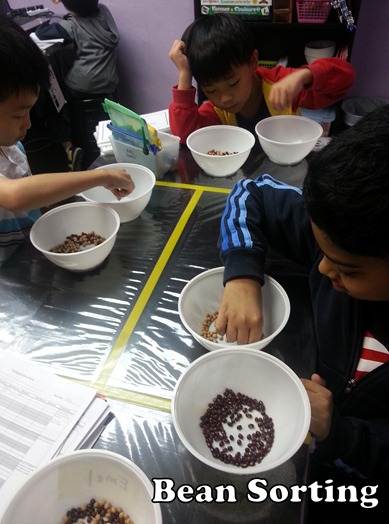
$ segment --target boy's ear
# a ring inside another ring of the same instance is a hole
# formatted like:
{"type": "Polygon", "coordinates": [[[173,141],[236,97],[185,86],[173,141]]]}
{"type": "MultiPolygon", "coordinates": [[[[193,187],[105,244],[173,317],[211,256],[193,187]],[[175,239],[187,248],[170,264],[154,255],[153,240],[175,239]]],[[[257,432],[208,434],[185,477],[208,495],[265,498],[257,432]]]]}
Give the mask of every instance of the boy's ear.
{"type": "Polygon", "coordinates": [[[255,49],[252,54],[250,62],[250,66],[252,67],[254,73],[256,70],[258,66],[258,50],[255,49]]]}

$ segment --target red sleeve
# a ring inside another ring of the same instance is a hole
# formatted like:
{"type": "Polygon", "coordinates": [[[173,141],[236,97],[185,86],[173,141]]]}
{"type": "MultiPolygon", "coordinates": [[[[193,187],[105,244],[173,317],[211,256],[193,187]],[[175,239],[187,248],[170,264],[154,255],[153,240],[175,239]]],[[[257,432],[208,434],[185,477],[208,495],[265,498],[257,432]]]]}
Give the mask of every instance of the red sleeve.
{"type": "Polygon", "coordinates": [[[205,102],[199,106],[195,102],[195,88],[178,90],[176,86],[172,90],[172,102],[169,106],[169,122],[172,133],[180,138],[181,143],[185,145],[186,139],[190,133],[200,128],[212,125],[217,125],[221,123],[220,119],[214,110],[214,106],[209,102],[205,102]]]}
{"type": "MultiPolygon", "coordinates": [[[[355,77],[355,72],[353,66],[349,63],[339,58],[324,58],[316,60],[309,65],[303,66],[311,70],[313,77],[313,81],[311,85],[302,91],[293,103],[293,111],[296,111],[298,107],[303,107],[307,109],[318,109],[332,105],[346,96],[354,81],[355,77]]],[[[267,80],[274,83],[297,69],[292,68],[285,68],[281,66],[276,66],[275,68],[265,71],[262,70],[258,73],[267,80]]]]}

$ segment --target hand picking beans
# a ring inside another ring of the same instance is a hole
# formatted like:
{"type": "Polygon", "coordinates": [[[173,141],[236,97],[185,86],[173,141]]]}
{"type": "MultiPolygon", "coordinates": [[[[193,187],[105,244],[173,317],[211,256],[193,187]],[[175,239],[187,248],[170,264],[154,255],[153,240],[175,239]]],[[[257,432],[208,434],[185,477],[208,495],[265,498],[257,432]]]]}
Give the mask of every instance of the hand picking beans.
{"type": "Polygon", "coordinates": [[[109,502],[103,499],[97,500],[93,498],[86,504],[83,504],[79,507],[70,509],[63,518],[62,521],[65,524],[81,524],[85,523],[92,524],[104,524],[108,523],[117,524],[134,524],[130,517],[119,507],[115,507],[109,502]]]}
{"type": "Polygon", "coordinates": [[[226,388],[223,395],[218,394],[209,405],[206,412],[200,419],[200,425],[207,444],[214,458],[218,459],[225,463],[244,468],[260,463],[269,452],[273,444],[275,434],[273,420],[267,415],[263,402],[252,398],[239,392],[235,393],[232,389],[226,388]]]}
{"type": "MultiPolygon", "coordinates": [[[[204,319],[202,323],[200,334],[203,338],[212,342],[218,343],[221,341],[225,340],[225,335],[219,335],[214,327],[214,323],[215,323],[218,317],[218,311],[214,311],[216,312],[210,314],[208,313],[204,319]],[[210,329],[212,325],[213,329],[210,329]]],[[[266,336],[263,332],[260,340],[264,339],[266,336]]]]}
{"type": "Polygon", "coordinates": [[[101,244],[106,239],[93,231],[89,233],[82,232],[81,234],[72,234],[66,237],[66,240],[61,244],[56,245],[50,249],[50,252],[57,253],[75,253],[90,246],[92,247],[101,244]]]}
{"type": "Polygon", "coordinates": [[[236,151],[232,152],[216,150],[214,149],[212,149],[208,151],[207,154],[213,156],[225,156],[235,154],[239,153],[236,151]]]}

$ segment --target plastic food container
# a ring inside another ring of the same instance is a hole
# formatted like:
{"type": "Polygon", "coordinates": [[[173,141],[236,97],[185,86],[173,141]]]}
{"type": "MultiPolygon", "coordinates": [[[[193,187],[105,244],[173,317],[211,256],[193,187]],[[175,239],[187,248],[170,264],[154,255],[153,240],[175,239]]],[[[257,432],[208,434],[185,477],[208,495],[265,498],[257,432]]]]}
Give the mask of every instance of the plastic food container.
{"type": "Polygon", "coordinates": [[[334,120],[335,120],[336,116],[336,110],[332,107],[328,107],[330,108],[326,108],[315,110],[308,110],[300,107],[300,112],[302,116],[313,120],[320,124],[323,128],[323,132],[322,136],[329,136],[331,125],[334,120]]]}
{"type": "Polygon", "coordinates": [[[132,163],[141,165],[150,169],[155,175],[157,179],[161,178],[166,172],[174,168],[178,162],[180,140],[179,137],[163,132],[157,132],[162,144],[162,149],[154,155],[151,151],[147,156],[142,149],[133,145],[117,139],[112,136],[110,138],[115,158],[118,163],[132,163]]]}

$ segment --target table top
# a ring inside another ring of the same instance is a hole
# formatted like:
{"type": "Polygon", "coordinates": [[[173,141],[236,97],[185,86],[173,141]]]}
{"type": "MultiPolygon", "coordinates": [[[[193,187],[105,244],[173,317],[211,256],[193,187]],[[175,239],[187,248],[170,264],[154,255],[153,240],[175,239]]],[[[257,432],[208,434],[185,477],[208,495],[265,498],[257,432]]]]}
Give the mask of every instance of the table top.
{"type": "MultiPolygon", "coordinates": [[[[200,272],[221,265],[217,244],[220,218],[230,189],[238,179],[267,173],[294,186],[301,186],[307,165],[305,160],[296,166],[276,166],[261,153],[251,155],[241,170],[230,178],[209,177],[197,167],[186,147],[182,145],[176,170],[166,174],[162,180],[158,180],[147,208],[137,220],[121,225],[114,248],[100,267],[86,273],[73,273],[53,265],[27,241],[0,271],[1,302],[0,309],[1,348],[12,350],[43,364],[59,374],[92,386],[107,396],[115,416],[96,443],[96,447],[118,452],[140,466],[149,478],[171,478],[177,487],[185,483],[191,486],[233,484],[238,494],[239,503],[182,503],[177,500],[161,504],[164,524],[278,523],[282,521],[290,524],[303,522],[304,504],[285,502],[277,505],[267,500],[261,503],[248,502],[245,494],[248,477],[222,474],[202,464],[185,449],[174,430],[170,413],[170,403],[176,382],[188,365],[207,351],[190,336],[181,323],[177,307],[178,297],[185,284],[200,272]]],[[[309,376],[314,365],[313,335],[307,278],[300,270],[274,260],[267,271],[285,287],[291,302],[291,317],[284,330],[264,349],[285,362],[300,376],[309,376]]],[[[269,486],[304,484],[309,446],[305,445],[285,464],[263,475],[269,486]]],[[[92,167],[113,162],[113,157],[100,157],[92,167]]]]}

